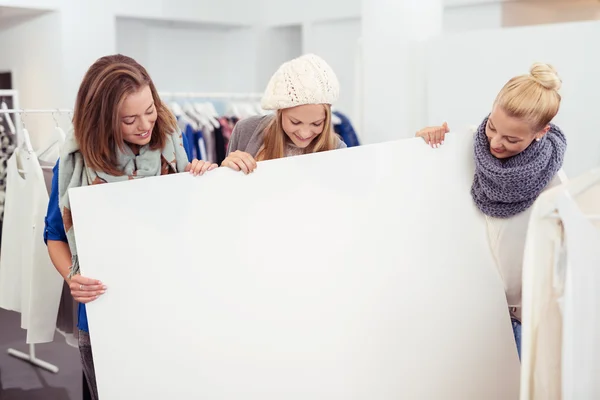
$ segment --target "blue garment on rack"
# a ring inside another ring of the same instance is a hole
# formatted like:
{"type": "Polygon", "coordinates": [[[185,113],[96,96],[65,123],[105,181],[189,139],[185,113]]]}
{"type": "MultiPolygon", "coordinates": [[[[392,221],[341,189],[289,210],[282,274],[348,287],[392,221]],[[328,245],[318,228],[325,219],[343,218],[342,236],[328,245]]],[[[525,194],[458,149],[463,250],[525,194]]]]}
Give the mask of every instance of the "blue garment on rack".
{"type": "Polygon", "coordinates": [[[522,331],[522,327],[521,322],[514,318],[511,318],[511,321],[513,330],[514,338],[516,343],[519,359],[521,359],[521,345],[522,331]]]}
{"type": "Polygon", "coordinates": [[[332,113],[340,118],[342,122],[338,125],[334,125],[334,129],[336,133],[340,136],[343,142],[349,147],[359,146],[360,144],[358,138],[354,129],[349,119],[343,113],[336,111],[332,113]]]}
{"type": "Polygon", "coordinates": [[[192,159],[195,158],[199,160],[208,160],[207,152],[203,134],[202,130],[197,130],[192,126],[187,124],[184,131],[182,136],[186,137],[187,141],[190,145],[192,159]]]}
{"type": "MultiPolygon", "coordinates": [[[[52,185],[47,212],[45,220],[44,240],[46,244],[48,240],[61,241],[67,243],[67,238],[59,205],[58,176],[59,161],[58,159],[53,169],[53,174],[52,185]]],[[[86,309],[85,310],[85,305],[80,303],[78,309],[78,329],[89,333],[86,309]]],[[[190,162],[193,158],[191,152],[191,147],[185,135],[183,135],[183,145],[188,156],[190,162]]]]}

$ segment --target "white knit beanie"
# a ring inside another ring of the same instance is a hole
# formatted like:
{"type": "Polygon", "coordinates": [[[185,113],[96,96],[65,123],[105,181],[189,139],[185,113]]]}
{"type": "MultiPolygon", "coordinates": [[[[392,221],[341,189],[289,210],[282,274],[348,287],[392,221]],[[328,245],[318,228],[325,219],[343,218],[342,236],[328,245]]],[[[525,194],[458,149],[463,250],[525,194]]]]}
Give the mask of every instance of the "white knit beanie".
{"type": "Polygon", "coordinates": [[[307,54],[282,64],[269,81],[261,102],[262,108],[266,110],[278,110],[308,104],[331,104],[338,100],[339,94],[339,81],[330,66],[321,58],[313,54],[307,54]]]}

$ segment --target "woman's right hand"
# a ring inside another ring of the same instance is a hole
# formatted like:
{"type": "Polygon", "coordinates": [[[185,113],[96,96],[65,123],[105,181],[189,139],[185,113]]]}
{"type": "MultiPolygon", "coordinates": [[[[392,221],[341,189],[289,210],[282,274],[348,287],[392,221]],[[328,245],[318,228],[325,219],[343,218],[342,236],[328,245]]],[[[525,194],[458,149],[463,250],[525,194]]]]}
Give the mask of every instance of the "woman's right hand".
{"type": "Polygon", "coordinates": [[[77,302],[85,304],[97,299],[100,295],[104,294],[107,288],[98,280],[84,277],[80,275],[75,275],[70,278],[69,285],[73,297],[77,302]]]}
{"type": "Polygon", "coordinates": [[[445,134],[449,132],[448,124],[445,121],[442,126],[427,127],[420,130],[416,133],[416,137],[422,137],[428,145],[429,145],[433,148],[437,148],[444,143],[445,134]]]}
{"type": "Polygon", "coordinates": [[[226,159],[221,163],[221,166],[230,168],[236,171],[243,171],[246,175],[254,171],[257,166],[257,164],[253,157],[248,153],[238,150],[228,155],[226,159]]]}

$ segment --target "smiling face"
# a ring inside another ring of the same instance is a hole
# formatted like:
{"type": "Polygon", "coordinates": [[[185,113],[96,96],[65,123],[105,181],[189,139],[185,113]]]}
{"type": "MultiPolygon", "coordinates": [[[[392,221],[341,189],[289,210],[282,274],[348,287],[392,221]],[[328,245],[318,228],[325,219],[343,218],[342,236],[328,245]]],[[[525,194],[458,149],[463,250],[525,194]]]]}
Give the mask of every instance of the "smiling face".
{"type": "Polygon", "coordinates": [[[502,108],[495,106],[486,125],[486,134],[490,147],[491,153],[497,158],[502,159],[514,156],[522,152],[537,138],[541,139],[548,130],[549,126],[539,131],[535,131],[531,129],[531,125],[526,121],[522,119],[509,116],[502,108]]]}
{"type": "Polygon", "coordinates": [[[282,128],[294,145],[300,148],[305,148],[310,145],[313,140],[324,131],[326,120],[326,109],[324,105],[314,105],[303,105],[282,110],[282,128]]]}
{"type": "Polygon", "coordinates": [[[152,137],[152,133],[157,119],[157,112],[151,90],[149,86],[144,86],[139,90],[128,95],[123,102],[119,110],[120,127],[122,132],[123,140],[128,143],[143,146],[149,143],[152,137]]]}

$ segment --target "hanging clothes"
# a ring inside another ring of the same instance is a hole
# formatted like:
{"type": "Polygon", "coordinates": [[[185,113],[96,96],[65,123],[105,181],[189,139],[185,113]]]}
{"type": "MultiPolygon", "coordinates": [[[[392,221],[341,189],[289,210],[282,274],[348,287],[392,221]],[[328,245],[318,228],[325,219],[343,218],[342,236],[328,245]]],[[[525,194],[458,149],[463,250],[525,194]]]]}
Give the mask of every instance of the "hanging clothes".
{"type": "Polygon", "coordinates": [[[342,113],[338,111],[334,111],[333,114],[339,117],[342,122],[334,125],[334,129],[337,134],[341,136],[342,141],[349,147],[354,147],[360,145],[357,135],[348,117],[347,117],[342,113]]]}
{"type": "Polygon", "coordinates": [[[219,123],[220,123],[223,135],[226,141],[227,144],[231,136],[235,124],[231,118],[225,117],[220,117],[219,119],[219,123]]]}
{"type": "Polygon", "coordinates": [[[215,152],[216,156],[215,161],[219,166],[223,162],[226,157],[226,142],[225,138],[223,134],[223,130],[222,125],[215,129],[214,133],[215,139],[215,152]]]}
{"type": "Polygon", "coordinates": [[[49,198],[42,169],[36,156],[17,147],[7,164],[7,186],[5,206],[5,219],[3,227],[3,239],[0,252],[0,307],[21,313],[21,327],[27,330],[27,343],[44,343],[53,341],[56,324],[56,320],[63,284],[63,279],[53,266],[43,240],[45,223],[44,219],[49,198]]]}
{"type": "Polygon", "coordinates": [[[7,170],[7,162],[14,152],[14,143],[7,127],[4,126],[6,116],[0,116],[3,121],[0,125],[0,244],[2,236],[1,236],[3,220],[6,188],[7,170]]]}
{"type": "Polygon", "coordinates": [[[596,377],[600,371],[600,348],[595,344],[600,333],[600,321],[597,317],[599,275],[598,268],[600,241],[600,222],[596,221],[594,227],[583,215],[597,215],[600,211],[600,183],[573,197],[565,192],[571,187],[582,187],[593,174],[586,174],[540,195],[533,207],[527,235],[523,268],[523,321],[521,400],[600,398],[600,385],[596,377]],[[548,216],[557,209],[561,219],[548,216]]]}

